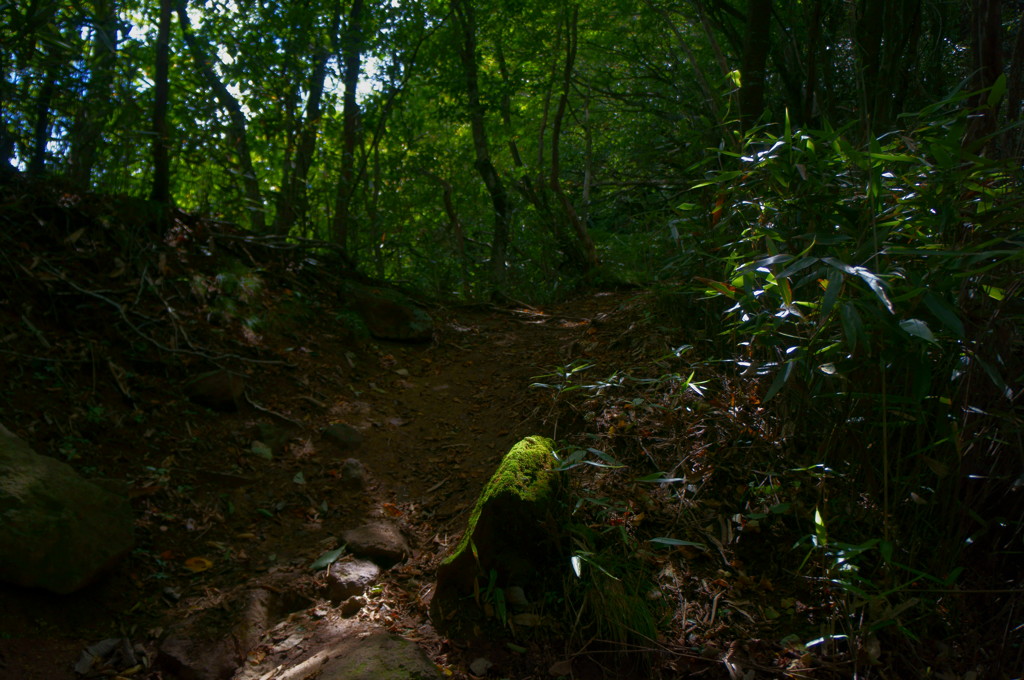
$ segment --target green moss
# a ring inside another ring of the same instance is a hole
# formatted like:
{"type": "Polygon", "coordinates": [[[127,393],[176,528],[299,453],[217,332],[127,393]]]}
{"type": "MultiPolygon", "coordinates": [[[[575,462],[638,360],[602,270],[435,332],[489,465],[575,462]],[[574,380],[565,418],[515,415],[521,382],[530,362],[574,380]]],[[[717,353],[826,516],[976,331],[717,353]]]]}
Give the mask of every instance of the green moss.
{"type": "Polygon", "coordinates": [[[470,545],[484,506],[503,496],[508,496],[527,503],[543,502],[553,495],[555,479],[551,470],[554,459],[552,453],[553,441],[545,437],[529,436],[517,443],[506,455],[479,497],[468,522],[466,530],[456,549],[444,560],[443,564],[450,564],[459,558],[470,545]]]}

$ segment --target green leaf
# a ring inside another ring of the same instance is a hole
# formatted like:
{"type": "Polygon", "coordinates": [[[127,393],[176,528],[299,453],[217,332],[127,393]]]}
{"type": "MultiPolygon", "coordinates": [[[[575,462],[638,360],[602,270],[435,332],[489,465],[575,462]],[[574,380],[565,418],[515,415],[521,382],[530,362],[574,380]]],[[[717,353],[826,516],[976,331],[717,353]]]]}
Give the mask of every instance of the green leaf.
{"type": "Polygon", "coordinates": [[[1005,73],[1001,73],[991,87],[987,99],[987,105],[991,108],[995,108],[1006,93],[1007,89],[1007,78],[1005,73]]]}
{"type": "Polygon", "coordinates": [[[895,313],[894,306],[887,296],[885,289],[885,283],[880,277],[864,267],[853,267],[853,273],[865,281],[887,308],[890,313],[895,313]]]}
{"type": "Polygon", "coordinates": [[[893,549],[893,545],[890,541],[882,540],[879,544],[879,550],[884,562],[889,563],[892,559],[893,549]]]}
{"type": "Polygon", "coordinates": [[[815,532],[816,545],[819,547],[825,547],[828,543],[828,539],[827,532],[824,520],[819,508],[816,507],[814,516],[815,532]]]}
{"type": "Polygon", "coordinates": [[[781,263],[787,263],[793,260],[793,256],[786,254],[778,254],[776,255],[768,256],[742,267],[737,271],[745,271],[751,269],[759,269],[781,263]]]}
{"type": "Polygon", "coordinates": [[[786,278],[798,272],[819,261],[819,258],[813,257],[803,257],[790,265],[778,275],[778,279],[786,278]]]}
{"type": "Polygon", "coordinates": [[[923,297],[923,301],[925,305],[947,329],[954,333],[959,338],[963,339],[965,336],[965,330],[962,322],[954,310],[939,296],[928,290],[923,297]]]}
{"type": "Polygon", "coordinates": [[[1010,396],[1010,390],[1002,376],[993,366],[979,357],[975,355],[971,358],[980,364],[987,375],[1001,392],[1006,396],[1010,396]]]}
{"type": "Polygon", "coordinates": [[[657,537],[648,540],[650,543],[654,543],[671,546],[688,546],[698,548],[705,551],[707,547],[704,543],[683,540],[667,537],[657,537]]]}
{"type": "Polygon", "coordinates": [[[775,379],[764,397],[763,402],[768,402],[778,393],[791,376],[795,364],[791,361],[787,361],[784,366],[775,377],[775,379]]]}
{"type": "Polygon", "coordinates": [[[931,343],[938,344],[931,330],[925,321],[918,319],[912,318],[900,321],[899,324],[902,329],[909,334],[931,343]]]}
{"type": "Polygon", "coordinates": [[[336,561],[344,552],[347,546],[343,545],[336,549],[325,552],[318,557],[310,566],[312,570],[316,571],[327,568],[336,561]]]}
{"type": "Polygon", "coordinates": [[[998,301],[1002,301],[1005,296],[1005,292],[1003,288],[987,285],[983,285],[982,288],[987,295],[994,299],[998,301]]]}
{"type": "Polygon", "coordinates": [[[845,273],[854,275],[856,268],[846,264],[834,257],[826,257],[821,260],[831,266],[845,273]]]}
{"type": "Polygon", "coordinates": [[[842,288],[844,276],[842,272],[838,270],[833,270],[829,272],[825,282],[825,293],[822,304],[820,315],[821,323],[826,323],[842,288]]]}
{"type": "Polygon", "coordinates": [[[864,332],[863,323],[855,306],[851,301],[842,306],[841,311],[841,320],[849,351],[854,352],[863,341],[864,337],[864,332]]]}

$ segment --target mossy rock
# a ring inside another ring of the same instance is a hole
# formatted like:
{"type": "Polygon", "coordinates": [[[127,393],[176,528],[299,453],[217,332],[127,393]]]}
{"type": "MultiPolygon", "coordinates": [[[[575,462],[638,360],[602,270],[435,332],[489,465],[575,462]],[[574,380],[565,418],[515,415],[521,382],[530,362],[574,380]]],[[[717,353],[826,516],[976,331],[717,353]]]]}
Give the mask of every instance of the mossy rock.
{"type": "Polygon", "coordinates": [[[542,577],[557,557],[557,541],[551,530],[563,523],[557,521],[562,490],[559,474],[553,470],[552,440],[532,435],[520,441],[508,452],[479,497],[460,541],[439,567],[430,613],[435,630],[455,638],[478,637],[482,632],[484,614],[475,595],[491,585],[506,588],[517,586],[529,590],[540,587],[542,577]]]}

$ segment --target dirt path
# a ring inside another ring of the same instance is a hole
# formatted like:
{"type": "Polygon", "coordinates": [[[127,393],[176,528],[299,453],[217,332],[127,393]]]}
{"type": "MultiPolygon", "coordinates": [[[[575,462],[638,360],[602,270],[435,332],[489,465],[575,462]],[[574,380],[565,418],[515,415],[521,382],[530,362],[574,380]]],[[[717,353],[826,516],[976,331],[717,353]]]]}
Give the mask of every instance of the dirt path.
{"type": "MultiPolygon", "coordinates": [[[[128,637],[152,650],[157,639],[178,621],[229,605],[251,582],[279,571],[305,569],[320,553],[335,546],[341,532],[378,517],[398,524],[410,540],[414,554],[396,573],[386,572],[377,593],[358,615],[415,638],[435,657],[454,663],[427,624],[425,604],[418,599],[446,545],[461,532],[466,511],[510,445],[530,434],[553,435],[542,421],[544,397],[528,387],[532,378],[566,361],[570,345],[582,335],[588,317],[614,306],[615,297],[595,297],[558,309],[464,309],[439,313],[435,341],[427,346],[372,342],[356,351],[326,323],[285,338],[268,338],[292,367],[253,368],[247,377],[252,404],[236,414],[217,414],[188,406],[176,395],[154,394],[146,422],[134,424],[108,407],[107,415],[128,430],[95,437],[100,445],[82,464],[99,475],[128,481],[138,519],[139,548],[115,574],[83,592],[65,598],[0,586],[0,678],[31,680],[74,678],[71,668],[83,647],[109,637],[128,637]],[[338,473],[349,457],[364,464],[369,481],[364,489],[346,489],[338,473]],[[321,431],[333,423],[345,423],[360,433],[362,442],[348,448],[326,439],[321,431]],[[253,455],[253,441],[277,438],[271,461],[253,455]]],[[[293,585],[296,594],[316,594],[313,574],[293,585]]],[[[216,637],[228,620],[213,618],[205,632],[216,637]]],[[[62,407],[37,398],[33,404],[41,414],[62,407]]]]}

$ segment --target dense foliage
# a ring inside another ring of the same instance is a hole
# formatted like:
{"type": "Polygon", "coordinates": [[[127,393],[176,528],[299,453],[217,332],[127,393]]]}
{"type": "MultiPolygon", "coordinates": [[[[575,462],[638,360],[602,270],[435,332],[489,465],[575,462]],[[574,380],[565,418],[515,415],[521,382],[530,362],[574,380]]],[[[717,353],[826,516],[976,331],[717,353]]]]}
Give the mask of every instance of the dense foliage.
{"type": "Polygon", "coordinates": [[[162,198],[185,210],[213,212],[263,232],[334,241],[364,272],[449,299],[499,295],[540,300],[566,294],[583,283],[659,283],[671,301],[701,324],[710,353],[756,385],[786,421],[787,440],[823,480],[814,541],[836,585],[856,595],[849,616],[881,627],[862,612],[883,600],[891,613],[907,584],[924,578],[939,590],[955,588],[967,550],[979,545],[1003,565],[1021,556],[1021,510],[1022,248],[1020,189],[1024,44],[1019,3],[941,1],[603,0],[554,3],[525,0],[430,0],[422,2],[103,1],[71,3],[35,0],[3,5],[0,26],[0,155],[12,171],[60,177],[73,189],[162,198]],[[879,521],[845,526],[828,505],[827,479],[860,486],[879,521]],[[160,16],[165,16],[167,68],[159,68],[160,16]]]}

